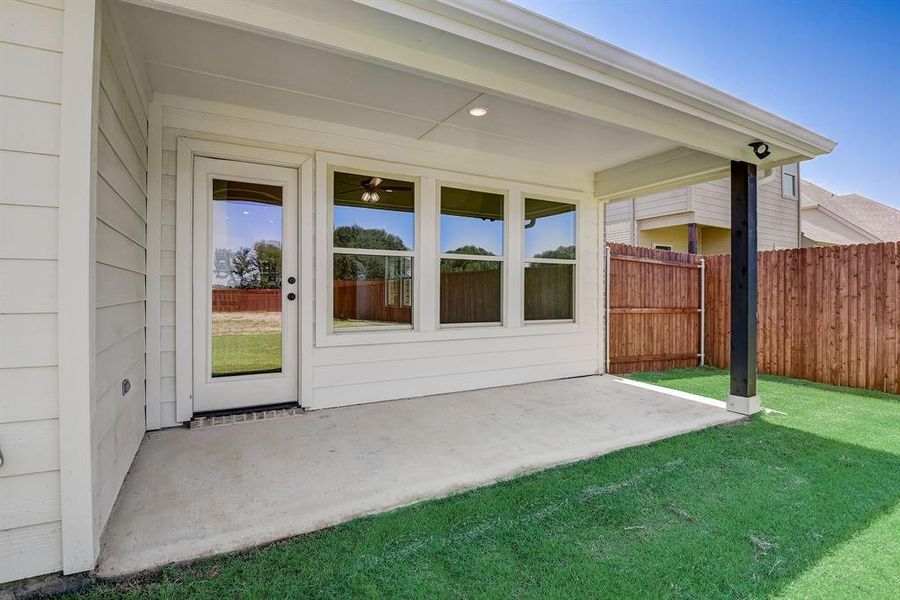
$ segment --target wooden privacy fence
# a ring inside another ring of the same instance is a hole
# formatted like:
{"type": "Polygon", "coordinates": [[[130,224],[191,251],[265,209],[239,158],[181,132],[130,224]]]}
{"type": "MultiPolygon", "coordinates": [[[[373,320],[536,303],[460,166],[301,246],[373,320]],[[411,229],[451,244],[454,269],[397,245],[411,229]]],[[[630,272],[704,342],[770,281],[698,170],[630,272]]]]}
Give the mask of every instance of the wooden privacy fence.
{"type": "MultiPolygon", "coordinates": [[[[900,393],[900,257],[897,242],[878,244],[767,251],[758,254],[758,319],[757,354],[759,371],[765,373],[794,377],[831,384],[900,393]]],[[[730,255],[707,257],[706,297],[707,301],[706,330],[707,362],[721,368],[729,367],[730,319],[730,255]]]]}
{"type": "Polygon", "coordinates": [[[214,288],[212,292],[212,312],[239,312],[248,311],[281,312],[281,289],[248,289],[226,288],[214,288]]]}
{"type": "Polygon", "coordinates": [[[694,255],[610,243],[607,247],[608,268],[607,293],[607,343],[608,373],[621,373],[648,370],[652,371],[695,366],[703,362],[702,326],[703,294],[703,271],[701,258],[694,255]]]}

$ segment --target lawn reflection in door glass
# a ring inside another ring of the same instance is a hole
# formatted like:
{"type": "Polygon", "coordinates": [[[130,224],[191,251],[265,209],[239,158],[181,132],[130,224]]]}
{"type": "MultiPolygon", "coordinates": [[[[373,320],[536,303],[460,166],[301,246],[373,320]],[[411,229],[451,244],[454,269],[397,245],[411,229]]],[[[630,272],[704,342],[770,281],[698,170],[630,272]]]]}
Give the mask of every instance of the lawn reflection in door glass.
{"type": "Polygon", "coordinates": [[[282,190],[281,186],[213,179],[211,254],[211,377],[219,377],[282,372],[282,190]]]}

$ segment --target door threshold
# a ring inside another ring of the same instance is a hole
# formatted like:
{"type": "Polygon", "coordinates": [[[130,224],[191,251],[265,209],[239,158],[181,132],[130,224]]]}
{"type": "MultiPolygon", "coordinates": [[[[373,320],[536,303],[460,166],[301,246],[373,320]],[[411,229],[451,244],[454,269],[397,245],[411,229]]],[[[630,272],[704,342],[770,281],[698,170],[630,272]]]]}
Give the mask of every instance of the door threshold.
{"type": "Polygon", "coordinates": [[[193,418],[188,422],[188,428],[193,429],[214,426],[274,419],[284,417],[302,415],[305,411],[298,403],[282,403],[277,404],[252,407],[244,409],[209,411],[195,414],[193,418]]]}

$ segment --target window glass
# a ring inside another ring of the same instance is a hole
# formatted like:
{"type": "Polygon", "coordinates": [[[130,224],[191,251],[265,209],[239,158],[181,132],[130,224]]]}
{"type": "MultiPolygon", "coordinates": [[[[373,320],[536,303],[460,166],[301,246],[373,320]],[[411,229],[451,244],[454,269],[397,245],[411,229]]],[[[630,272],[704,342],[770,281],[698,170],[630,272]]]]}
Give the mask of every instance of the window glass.
{"type": "Polygon", "coordinates": [[[345,172],[335,172],[333,182],[334,205],[333,210],[333,244],[335,248],[356,248],[390,250],[413,250],[415,234],[415,186],[413,182],[345,172]]]}
{"type": "Polygon", "coordinates": [[[445,324],[474,323],[501,323],[502,281],[502,261],[488,261],[453,259],[442,259],[440,278],[440,323],[445,324]]]}
{"type": "Polygon", "coordinates": [[[334,271],[333,292],[333,324],[336,331],[364,327],[368,328],[388,326],[411,326],[413,296],[412,291],[413,261],[412,257],[345,254],[335,253],[333,260],[334,271]]]}
{"type": "Polygon", "coordinates": [[[796,164],[782,166],[782,195],[790,198],[796,198],[797,194],[797,173],[798,169],[796,164]]]}
{"type": "Polygon", "coordinates": [[[282,188],[278,186],[214,178],[213,183],[210,261],[211,272],[211,378],[280,372],[282,368],[282,188]]]}
{"type": "Polygon", "coordinates": [[[503,252],[503,220],[504,196],[500,194],[442,186],[441,191],[441,253],[501,256],[503,252]]]}
{"type": "Polygon", "coordinates": [[[531,258],[549,258],[574,260],[576,256],[576,232],[575,205],[536,199],[525,199],[525,256],[531,258]]]}
{"type": "Polygon", "coordinates": [[[553,320],[572,320],[574,316],[574,282],[575,264],[526,263],[524,274],[524,317],[526,321],[553,320]]]}

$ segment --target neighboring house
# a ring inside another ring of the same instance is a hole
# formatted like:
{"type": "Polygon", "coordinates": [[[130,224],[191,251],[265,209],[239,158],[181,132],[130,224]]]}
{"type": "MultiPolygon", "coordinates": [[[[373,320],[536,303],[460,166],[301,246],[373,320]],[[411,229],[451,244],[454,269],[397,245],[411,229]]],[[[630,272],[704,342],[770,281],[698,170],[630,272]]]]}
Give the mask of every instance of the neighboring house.
{"type": "MultiPolygon", "coordinates": [[[[752,233],[753,173],[811,159],[834,149],[835,142],[662,66],[502,1],[396,0],[334,2],[145,0],[0,0],[0,519],[0,582],[53,572],[74,573],[93,569],[106,523],[145,432],[186,423],[199,414],[275,404],[316,409],[598,373],[604,370],[603,210],[605,203],[731,176],[741,241],[752,233]]],[[[755,308],[745,301],[732,310],[746,325],[733,342],[730,409],[747,414],[759,409],[748,339],[755,338],[755,308]]],[[[742,289],[754,289],[753,270],[732,270],[742,289]]],[[[734,261],[755,259],[748,246],[734,261]]],[[[728,227],[722,211],[710,225],[728,227]]]]}
{"type": "Polygon", "coordinates": [[[880,203],[858,194],[836,195],[804,179],[802,183],[801,221],[802,247],[872,243],[900,240],[900,210],[880,203]]]}
{"type": "MultiPolygon", "coordinates": [[[[667,192],[613,202],[606,206],[606,235],[608,241],[653,248],[710,255],[730,252],[731,193],[729,179],[721,179],[667,192]]],[[[798,188],[798,165],[793,164],[772,169],[760,174],[758,181],[758,250],[765,250],[800,247],[798,188]]],[[[805,194],[805,181],[800,194],[805,194]]]]}

